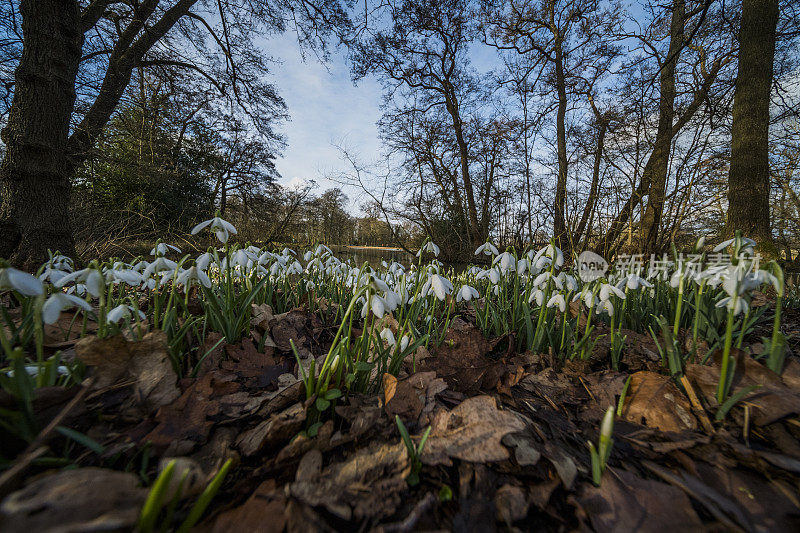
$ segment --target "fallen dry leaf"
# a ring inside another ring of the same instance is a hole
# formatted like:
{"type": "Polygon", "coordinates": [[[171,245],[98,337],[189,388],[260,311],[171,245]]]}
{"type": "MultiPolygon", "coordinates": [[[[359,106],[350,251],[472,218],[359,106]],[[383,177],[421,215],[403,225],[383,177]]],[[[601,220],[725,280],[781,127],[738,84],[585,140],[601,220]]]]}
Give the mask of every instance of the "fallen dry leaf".
{"type": "Polygon", "coordinates": [[[7,496],[0,505],[0,529],[9,533],[27,533],[49,531],[73,532],[82,531],[115,531],[132,530],[149,490],[139,486],[139,479],[135,474],[92,467],[61,471],[35,479],[24,488],[7,496]]]}
{"type": "Polygon", "coordinates": [[[595,531],[612,532],[630,532],[701,531],[703,526],[688,497],[681,490],[660,482],[644,479],[622,469],[604,473],[600,487],[587,485],[576,500],[580,508],[587,516],[595,531]]]}
{"type": "Polygon", "coordinates": [[[261,483],[244,504],[234,509],[224,512],[217,517],[212,528],[212,533],[239,533],[253,531],[268,533],[281,533],[286,525],[287,517],[284,512],[286,505],[285,497],[276,490],[274,480],[268,480],[261,483]]]}
{"type": "Polygon", "coordinates": [[[150,441],[155,448],[174,455],[184,455],[206,441],[209,433],[215,422],[215,418],[221,411],[219,398],[239,391],[239,386],[235,381],[236,376],[230,373],[215,371],[195,380],[177,400],[171,404],[162,407],[156,414],[157,426],[144,437],[143,441],[150,441]]]}
{"type": "Polygon", "coordinates": [[[697,421],[691,411],[690,403],[669,377],[649,371],[641,371],[632,375],[629,388],[623,405],[622,416],[627,420],[664,431],[677,432],[697,428],[697,421]]]}
{"type": "Polygon", "coordinates": [[[319,452],[312,450],[307,453],[313,455],[309,461],[313,466],[305,465],[299,479],[289,485],[288,492],[295,498],[311,506],[322,506],[335,515],[345,520],[370,518],[378,519],[390,516],[394,513],[401,501],[400,494],[408,487],[404,479],[408,473],[409,463],[406,448],[402,443],[375,445],[362,449],[343,461],[333,464],[319,472],[315,472],[319,452]]]}
{"type": "MultiPolygon", "coordinates": [[[[773,372],[753,359],[742,350],[733,349],[731,354],[736,360],[736,369],[733,379],[730,394],[734,394],[745,387],[756,385],[762,386],[748,394],[741,400],[739,405],[750,405],[753,424],[764,426],[792,414],[800,414],[800,394],[785,384],[779,375],[773,372]]],[[[713,408],[717,408],[716,395],[720,372],[719,362],[722,357],[718,349],[712,356],[713,366],[695,365],[687,365],[686,376],[705,401],[713,408]]]]}
{"type": "Polygon", "coordinates": [[[266,448],[272,448],[288,441],[302,429],[306,414],[303,404],[298,403],[284,411],[273,415],[268,419],[263,421],[254,428],[241,434],[236,441],[236,446],[245,457],[251,456],[266,448]]]}
{"type": "Polygon", "coordinates": [[[132,342],[119,335],[102,339],[95,337],[84,337],[75,345],[77,359],[94,368],[96,378],[95,389],[102,389],[122,380],[132,380],[134,384],[133,404],[148,412],[168,404],[180,396],[180,391],[176,384],[177,377],[173,371],[168,352],[167,334],[161,331],[155,331],[145,335],[140,342],[132,342]]]}
{"type": "Polygon", "coordinates": [[[472,462],[494,462],[509,459],[509,450],[500,443],[505,435],[525,428],[525,424],[520,417],[512,412],[499,410],[493,397],[483,395],[467,399],[449,412],[443,411],[434,419],[432,430],[421,457],[422,462],[429,465],[451,465],[451,457],[472,462]]]}
{"type": "Polygon", "coordinates": [[[505,371],[503,364],[487,356],[495,346],[498,341],[490,342],[475,325],[456,318],[448,330],[443,343],[435,351],[435,357],[428,357],[418,363],[418,370],[423,371],[433,370],[440,377],[444,379],[450,389],[469,395],[474,395],[484,386],[488,389],[494,389],[500,377],[505,371]],[[491,383],[484,383],[484,378],[488,378],[491,383]]]}
{"type": "Polygon", "coordinates": [[[384,388],[384,408],[387,415],[393,420],[396,414],[405,422],[419,423],[423,425],[427,423],[428,416],[435,406],[435,395],[445,390],[447,386],[443,379],[437,378],[435,372],[419,372],[399,380],[390,374],[384,374],[383,378],[384,388]],[[424,420],[419,422],[424,411],[424,420]]]}

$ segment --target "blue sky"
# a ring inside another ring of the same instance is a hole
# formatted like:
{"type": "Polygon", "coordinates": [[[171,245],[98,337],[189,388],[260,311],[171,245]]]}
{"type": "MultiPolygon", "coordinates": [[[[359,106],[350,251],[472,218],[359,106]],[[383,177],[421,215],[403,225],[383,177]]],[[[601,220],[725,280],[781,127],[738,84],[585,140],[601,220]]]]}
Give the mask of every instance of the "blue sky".
{"type": "MultiPolygon", "coordinates": [[[[325,177],[348,169],[348,165],[342,160],[335,144],[344,145],[355,150],[363,161],[373,161],[380,153],[380,143],[376,124],[380,117],[381,85],[374,77],[361,80],[354,87],[344,52],[336,50],[324,65],[312,54],[306,54],[305,62],[294,35],[289,32],[269,40],[264,49],[281,62],[273,66],[271,80],[287,103],[291,121],[284,123],[281,129],[287,140],[287,147],[275,163],[282,176],[281,184],[292,187],[310,179],[315,180],[319,186],[318,193],[332,187],[341,186],[325,177]]],[[[350,198],[352,211],[356,213],[363,200],[357,189],[341,187],[350,198]]]]}
{"type": "MultiPolygon", "coordinates": [[[[305,62],[294,34],[289,32],[269,39],[263,46],[264,50],[280,62],[273,66],[270,78],[287,104],[291,121],[284,123],[281,129],[287,140],[287,147],[275,163],[282,177],[280,184],[291,187],[312,179],[318,183],[317,194],[331,187],[340,187],[349,196],[351,213],[358,214],[360,206],[366,198],[358,188],[343,186],[326,178],[352,168],[342,158],[335,145],[343,145],[356,154],[360,162],[371,163],[380,158],[381,144],[376,124],[381,116],[380,104],[382,100],[381,83],[373,76],[360,80],[356,86],[351,80],[350,69],[344,50],[334,50],[326,64],[321,63],[313,53],[306,53],[305,62]]],[[[470,58],[474,67],[482,72],[501,65],[495,49],[478,45],[471,50],[470,58]]]]}

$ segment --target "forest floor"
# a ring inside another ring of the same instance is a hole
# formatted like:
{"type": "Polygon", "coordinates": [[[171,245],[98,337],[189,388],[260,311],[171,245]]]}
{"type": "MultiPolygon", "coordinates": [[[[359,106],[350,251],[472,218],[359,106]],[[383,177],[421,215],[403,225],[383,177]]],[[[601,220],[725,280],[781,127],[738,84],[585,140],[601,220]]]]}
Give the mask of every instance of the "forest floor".
{"type": "MultiPolygon", "coordinates": [[[[784,315],[792,349],[781,376],[774,373],[753,358],[763,349],[759,339],[769,331],[755,331],[737,354],[733,391],[760,384],[718,422],[715,396],[720,370],[713,353],[706,365],[689,362],[682,381],[667,376],[653,339],[629,330],[620,371],[609,370],[608,344],[600,340],[588,360],[562,362],[545,353],[515,353],[513,338],[485,338],[467,316],[456,317],[439,349],[419,348],[398,378],[385,374],[381,393],[332,400],[334,414],[309,433],[307,415],[317,397],[307,398],[289,342],[291,338],[305,358],[325,356],[336,329],[302,308],[274,316],[268,305],[253,308],[252,338],[211,350],[196,378],[175,379],[167,359],[165,335],[153,331],[134,344],[123,337],[67,339],[52,331],[45,347],[82,361],[93,369],[82,387],[37,389],[34,412],[45,428],[27,449],[21,449],[3,475],[0,529],[7,532],[132,530],[149,493],[141,481],[155,478],[158,464],[175,457],[180,471],[188,472],[172,522],[177,524],[225,461],[234,463],[196,531],[492,531],[496,530],[693,531],[800,531],[800,359],[800,312],[789,310],[784,315]],[[619,408],[608,465],[599,487],[593,484],[588,440],[597,443],[602,417],[609,406],[619,408]],[[102,446],[71,458],[74,468],[54,468],[40,459],[69,445],[55,426],[74,428],[102,446]],[[408,454],[394,417],[399,416],[415,439],[432,427],[417,464],[408,454]],[[418,470],[419,482],[411,486],[409,475],[418,470]],[[631,382],[621,403],[619,398],[629,377],[631,382]]],[[[212,348],[220,339],[211,333],[204,345],[212,348]]],[[[64,312],[59,325],[69,324],[70,316],[64,312]]],[[[176,488],[166,487],[166,502],[176,488]]],[[[4,442],[4,456],[14,443],[4,442]]]]}

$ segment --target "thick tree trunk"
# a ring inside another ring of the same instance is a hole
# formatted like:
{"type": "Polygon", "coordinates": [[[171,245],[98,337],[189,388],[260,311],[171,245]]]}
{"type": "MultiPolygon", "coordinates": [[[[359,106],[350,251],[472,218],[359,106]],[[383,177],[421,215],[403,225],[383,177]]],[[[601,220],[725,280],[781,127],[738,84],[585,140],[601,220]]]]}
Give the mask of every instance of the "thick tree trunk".
{"type": "Polygon", "coordinates": [[[68,130],[75,99],[75,82],[80,59],[83,37],[81,30],[79,3],[75,0],[21,0],[20,7],[24,40],[23,54],[15,74],[14,95],[7,125],[1,135],[8,149],[0,166],[0,190],[3,196],[0,211],[0,256],[23,268],[34,271],[47,256],[47,248],[73,255],[74,248],[68,212],[70,189],[67,155],[68,130]]]}
{"type": "Polygon", "coordinates": [[[574,234],[573,240],[575,247],[580,247],[580,243],[584,240],[582,236],[586,230],[586,237],[585,241],[588,243],[589,232],[590,228],[590,216],[594,211],[597,200],[597,193],[602,160],[604,148],[605,137],[608,129],[609,119],[607,115],[597,115],[598,125],[598,132],[596,150],[593,165],[592,179],[589,194],[580,220],[574,234]]]}
{"type": "Polygon", "coordinates": [[[567,252],[570,248],[566,225],[566,189],[568,165],[566,142],[566,133],[565,120],[567,104],[566,86],[561,38],[556,36],[555,53],[556,84],[558,99],[556,121],[558,170],[554,204],[555,217],[554,222],[554,234],[557,246],[567,252]]]}
{"type": "Polygon", "coordinates": [[[641,226],[642,252],[654,252],[661,223],[666,194],[666,185],[673,130],[675,90],[675,72],[679,54],[684,44],[685,18],[685,0],[676,0],[673,4],[670,29],[670,42],[666,63],[661,67],[660,80],[659,122],[653,152],[645,170],[649,183],[648,201],[642,219],[641,226]]]}
{"type": "Polygon", "coordinates": [[[770,206],[769,202],[770,182],[768,155],[769,110],[778,14],[778,0],[744,0],[739,41],[739,60],[733,109],[731,160],[728,193],[729,206],[726,229],[729,235],[740,229],[745,236],[755,238],[766,252],[774,249],[770,227],[770,206]]]}
{"type": "Polygon", "coordinates": [[[462,179],[467,202],[467,208],[469,220],[469,224],[468,233],[471,241],[471,245],[475,246],[481,243],[485,240],[486,236],[482,233],[478,218],[474,192],[469,170],[469,149],[463,134],[463,122],[461,118],[457,99],[452,89],[446,88],[446,108],[451,117],[459,151],[462,179]]]}

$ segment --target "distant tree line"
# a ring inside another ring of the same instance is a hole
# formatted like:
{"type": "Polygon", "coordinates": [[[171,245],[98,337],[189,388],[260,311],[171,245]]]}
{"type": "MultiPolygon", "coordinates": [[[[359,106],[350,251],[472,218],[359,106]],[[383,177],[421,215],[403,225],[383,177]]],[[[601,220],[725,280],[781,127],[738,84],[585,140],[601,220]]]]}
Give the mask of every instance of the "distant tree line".
{"type": "Polygon", "coordinates": [[[413,246],[429,234],[450,258],[466,257],[487,238],[521,247],[555,238],[564,251],[593,249],[609,256],[620,251],[659,252],[702,236],[721,238],[738,229],[758,240],[764,254],[792,258],[800,248],[800,5],[790,0],[642,0],[626,6],[618,0],[389,0],[353,4],[329,0],[256,1],[252,0],[0,0],[0,118],[4,122],[0,171],[0,255],[24,266],[36,266],[50,248],[67,252],[97,252],[98,243],[149,238],[183,229],[217,208],[236,222],[245,240],[413,246]],[[343,152],[353,169],[336,178],[364,191],[363,218],[352,217],[341,190],[320,191],[311,184],[290,190],[278,185],[274,161],[286,144],[277,127],[289,114],[277,88],[269,83],[269,58],[254,37],[292,31],[303,48],[324,59],[333,44],[347,48],[355,79],[375,75],[384,85],[384,114],[379,125],[385,152],[367,163],[343,152]],[[492,56],[498,68],[480,70],[472,60],[492,56]]]}

